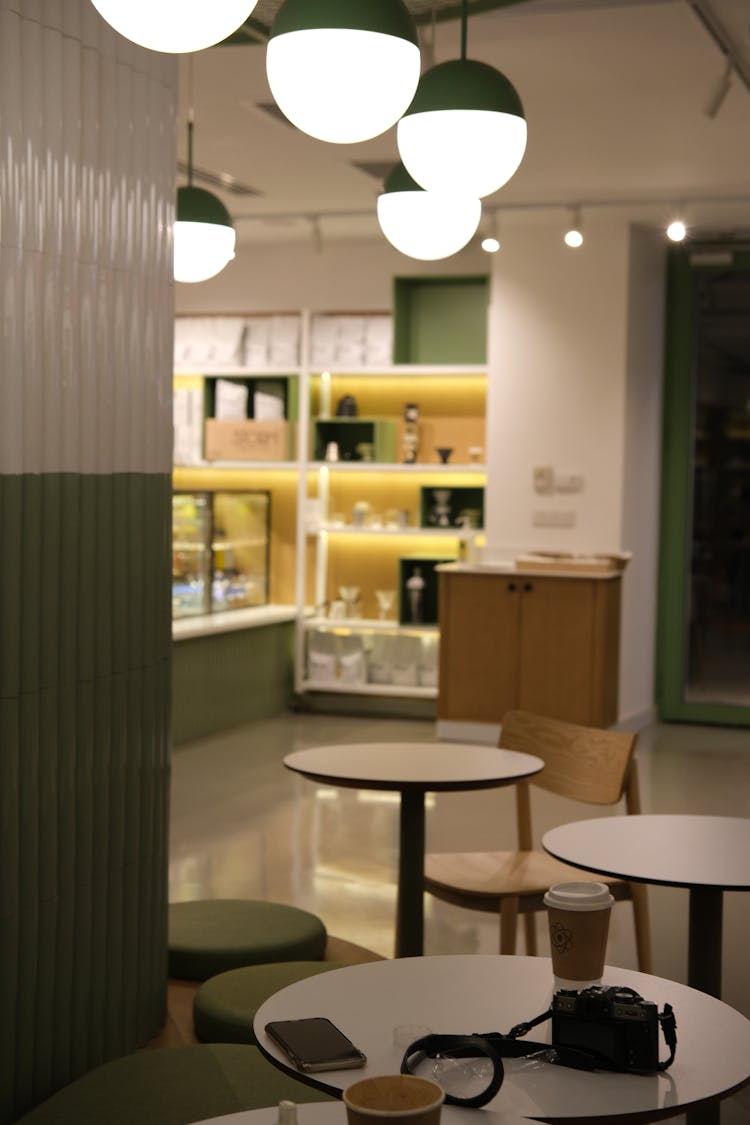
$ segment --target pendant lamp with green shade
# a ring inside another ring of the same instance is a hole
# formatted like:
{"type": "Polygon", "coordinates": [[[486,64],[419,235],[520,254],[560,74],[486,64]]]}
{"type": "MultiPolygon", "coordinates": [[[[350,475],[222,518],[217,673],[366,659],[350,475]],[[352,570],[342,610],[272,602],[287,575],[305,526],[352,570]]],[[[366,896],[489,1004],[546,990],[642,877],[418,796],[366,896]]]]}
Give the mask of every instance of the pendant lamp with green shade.
{"type": "Polygon", "coordinates": [[[477,230],[481,216],[481,201],[447,191],[427,192],[415,182],[400,162],[392,170],[384,181],[383,190],[377,201],[377,216],[382,231],[388,241],[403,254],[419,260],[439,260],[453,255],[467,245],[477,230]]]}
{"type": "Polygon", "coordinates": [[[210,3],[205,0],[91,0],[94,6],[106,22],[127,39],[149,49],[166,53],[187,53],[203,49],[222,41],[244,23],[257,4],[257,0],[222,0],[210,3]]]}
{"type": "Polygon", "coordinates": [[[435,65],[422,76],[415,97],[398,124],[397,141],[400,157],[410,174],[426,190],[450,190],[475,198],[482,198],[501,188],[518,169],[526,149],[527,126],[520,97],[509,79],[493,66],[466,57],[468,0],[462,0],[461,37],[461,58],[435,65]]]}
{"type": "Polygon", "coordinates": [[[420,60],[416,26],[403,0],[284,0],[271,27],[266,56],[267,77],[275,102],[293,125],[311,137],[333,143],[356,143],[375,137],[392,127],[410,104],[419,82],[420,60]]]}
{"type": "Polygon", "coordinates": [[[193,122],[191,113],[188,122],[188,184],[178,188],[174,237],[174,277],[177,282],[195,283],[207,280],[221,272],[235,256],[236,234],[228,211],[220,199],[211,192],[194,186],[192,182],[193,170],[193,122]]]}

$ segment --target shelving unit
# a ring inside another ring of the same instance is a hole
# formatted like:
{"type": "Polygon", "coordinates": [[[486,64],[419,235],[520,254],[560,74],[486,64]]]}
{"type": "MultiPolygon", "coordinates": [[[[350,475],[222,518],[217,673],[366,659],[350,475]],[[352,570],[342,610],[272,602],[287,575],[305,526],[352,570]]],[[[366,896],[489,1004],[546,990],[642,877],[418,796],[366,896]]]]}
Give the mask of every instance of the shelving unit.
{"type": "Polygon", "coordinates": [[[300,353],[297,365],[190,367],[176,374],[176,386],[200,387],[209,379],[287,379],[294,382],[287,400],[294,404],[295,458],[282,461],[206,461],[194,451],[189,464],[175,466],[175,489],[259,488],[271,492],[269,609],[296,613],[294,686],[297,693],[316,692],[422,699],[436,699],[439,635],[433,565],[468,555],[482,529],[468,526],[421,526],[425,506],[422,489],[484,489],[486,367],[476,364],[338,364],[314,370],[310,313],[300,314],[300,353]],[[358,419],[372,419],[390,427],[392,460],[314,460],[313,436],[317,418],[335,423],[337,402],[345,395],[355,396],[358,419]],[[432,618],[412,621],[406,609],[402,587],[416,565],[425,569],[428,585],[424,600],[433,602],[432,618]],[[420,444],[417,463],[401,463],[405,403],[418,403],[420,444]],[[325,676],[311,666],[310,651],[319,639],[336,652],[325,676]],[[359,586],[356,616],[340,617],[341,586],[359,586]],[[379,616],[375,590],[395,592],[388,620],[379,616]],[[446,446],[454,451],[446,464],[435,451],[446,446]]]}
{"type": "Polygon", "coordinates": [[[468,553],[481,528],[421,526],[422,489],[451,489],[470,486],[483,489],[486,479],[484,466],[486,369],[478,365],[401,365],[335,368],[309,373],[310,427],[317,417],[334,418],[338,401],[346,395],[355,396],[359,417],[383,419],[396,429],[395,461],[340,460],[308,462],[305,474],[307,491],[304,500],[311,517],[301,525],[298,558],[306,570],[299,584],[313,610],[299,617],[295,684],[299,692],[340,692],[425,699],[436,699],[439,636],[435,589],[430,588],[434,620],[410,621],[403,588],[412,558],[415,566],[452,560],[468,553]],[[416,463],[401,462],[406,402],[418,403],[420,441],[416,463]],[[341,588],[358,587],[359,615],[342,619],[321,614],[322,607],[335,614],[342,611],[341,588]],[[393,591],[393,607],[387,621],[379,617],[376,591],[393,591]],[[436,448],[452,448],[451,461],[442,464],[436,448]],[[383,682],[391,666],[393,679],[411,680],[408,684],[383,682]],[[322,665],[327,669],[325,678],[316,672],[322,665]],[[359,683],[347,682],[358,675],[359,683]]]}

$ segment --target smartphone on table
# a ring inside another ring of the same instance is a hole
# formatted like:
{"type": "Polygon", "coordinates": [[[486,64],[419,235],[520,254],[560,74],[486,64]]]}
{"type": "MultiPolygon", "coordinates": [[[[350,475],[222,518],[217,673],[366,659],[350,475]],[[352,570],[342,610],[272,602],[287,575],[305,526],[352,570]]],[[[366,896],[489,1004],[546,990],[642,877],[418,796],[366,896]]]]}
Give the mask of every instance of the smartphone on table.
{"type": "Polygon", "coordinates": [[[325,1016],[268,1022],[265,1027],[266,1032],[283,1051],[294,1065],[303,1072],[309,1073],[361,1067],[366,1064],[366,1056],[325,1016]]]}

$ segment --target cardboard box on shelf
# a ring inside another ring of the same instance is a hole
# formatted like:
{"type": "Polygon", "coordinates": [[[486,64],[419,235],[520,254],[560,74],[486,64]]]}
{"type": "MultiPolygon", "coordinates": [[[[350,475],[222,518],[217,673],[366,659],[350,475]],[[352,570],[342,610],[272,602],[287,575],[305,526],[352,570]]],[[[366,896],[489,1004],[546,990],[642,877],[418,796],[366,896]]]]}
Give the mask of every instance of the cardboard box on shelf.
{"type": "Polygon", "coordinates": [[[285,461],[291,456],[289,426],[287,421],[228,420],[207,419],[205,425],[204,455],[206,460],[285,461]]]}

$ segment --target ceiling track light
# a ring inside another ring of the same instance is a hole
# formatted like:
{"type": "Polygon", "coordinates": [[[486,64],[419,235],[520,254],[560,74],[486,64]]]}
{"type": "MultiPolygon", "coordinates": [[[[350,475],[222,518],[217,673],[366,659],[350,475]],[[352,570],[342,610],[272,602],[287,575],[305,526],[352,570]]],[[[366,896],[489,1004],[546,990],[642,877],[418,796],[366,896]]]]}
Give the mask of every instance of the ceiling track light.
{"type": "Polygon", "coordinates": [[[174,277],[177,282],[195,283],[207,280],[221,272],[235,255],[236,233],[229,213],[220,199],[210,191],[193,186],[193,108],[188,112],[188,184],[178,188],[174,234],[174,277]]]}
{"type": "Polygon", "coordinates": [[[207,48],[227,38],[246,21],[256,6],[258,0],[224,0],[220,3],[208,3],[204,0],[92,0],[93,5],[105,21],[124,37],[141,46],[164,53],[188,53],[207,48]]]}
{"type": "Polygon", "coordinates": [[[423,74],[411,105],[397,125],[397,141],[401,160],[416,182],[428,191],[447,190],[476,199],[489,195],[504,185],[518,169],[526,149],[527,127],[521,100],[511,82],[499,71],[490,65],[467,58],[468,0],[462,0],[460,58],[439,64],[423,74]]]}
{"type": "Polygon", "coordinates": [[[498,237],[498,228],[497,213],[493,212],[485,234],[481,242],[481,249],[487,253],[493,254],[499,252],[501,248],[501,243],[498,237]]]}
{"type": "Polygon", "coordinates": [[[685,240],[687,233],[687,229],[685,223],[679,218],[671,220],[666,229],[667,237],[673,242],[678,243],[685,240]]]}
{"type": "Polygon", "coordinates": [[[403,0],[357,0],[357,4],[340,0],[284,0],[271,26],[266,55],[267,76],[273,97],[286,117],[303,133],[330,143],[357,143],[378,136],[394,125],[412,101],[419,80],[420,58],[416,26],[403,0]]]}
{"type": "Polygon", "coordinates": [[[391,245],[405,255],[419,260],[432,261],[447,258],[464,248],[476,233],[481,217],[481,201],[463,196],[456,196],[449,192],[427,192],[414,181],[402,164],[397,164],[385,180],[382,193],[377,200],[377,216],[382,232],[391,245]]]}
{"type": "Polygon", "coordinates": [[[576,208],[572,211],[570,223],[563,237],[566,245],[570,248],[580,248],[584,243],[583,227],[580,208],[576,208]]]}

